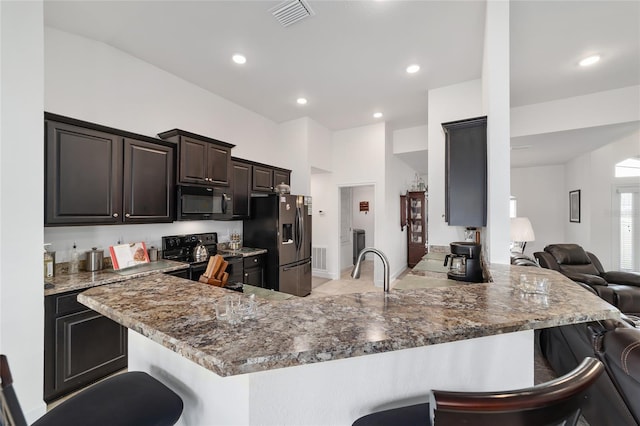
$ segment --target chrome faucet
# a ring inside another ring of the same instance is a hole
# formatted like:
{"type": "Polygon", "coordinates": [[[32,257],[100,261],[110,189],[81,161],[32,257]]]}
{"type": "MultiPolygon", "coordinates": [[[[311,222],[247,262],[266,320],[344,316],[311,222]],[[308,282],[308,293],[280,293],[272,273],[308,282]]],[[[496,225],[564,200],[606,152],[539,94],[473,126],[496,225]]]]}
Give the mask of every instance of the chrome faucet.
{"type": "Polygon", "coordinates": [[[356,279],[360,279],[360,272],[361,262],[364,258],[367,252],[373,253],[377,255],[381,260],[383,264],[383,269],[384,275],[383,284],[384,292],[389,294],[390,270],[389,261],[385,255],[380,251],[372,247],[368,247],[363,249],[360,253],[358,257],[355,265],[351,273],[351,277],[356,279]]]}

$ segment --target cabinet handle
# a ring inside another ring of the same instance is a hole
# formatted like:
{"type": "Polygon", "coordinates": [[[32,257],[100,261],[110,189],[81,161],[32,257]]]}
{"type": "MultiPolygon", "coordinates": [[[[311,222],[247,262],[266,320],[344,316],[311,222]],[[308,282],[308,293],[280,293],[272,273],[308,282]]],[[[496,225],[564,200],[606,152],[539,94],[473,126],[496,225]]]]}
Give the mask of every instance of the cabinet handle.
{"type": "Polygon", "coordinates": [[[117,218],[119,216],[118,213],[114,213],[113,216],[115,218],[117,218]]]}
{"type": "Polygon", "coordinates": [[[254,263],[257,263],[258,261],[258,259],[253,259],[254,263]]]}
{"type": "Polygon", "coordinates": [[[248,273],[245,273],[244,276],[247,277],[248,277],[248,273]]]}
{"type": "Polygon", "coordinates": [[[127,213],[126,212],[125,217],[129,218],[131,216],[129,215],[131,214],[127,213]]]}

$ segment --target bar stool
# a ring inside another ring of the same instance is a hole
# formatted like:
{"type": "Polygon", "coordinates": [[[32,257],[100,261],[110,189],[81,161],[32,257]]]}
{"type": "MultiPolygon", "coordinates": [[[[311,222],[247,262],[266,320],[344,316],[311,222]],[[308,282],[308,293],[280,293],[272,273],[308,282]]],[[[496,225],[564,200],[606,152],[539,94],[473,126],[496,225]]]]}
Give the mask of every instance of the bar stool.
{"type": "Polygon", "coordinates": [[[500,392],[456,392],[432,390],[430,402],[372,413],[356,420],[352,426],[431,425],[437,426],[446,425],[467,425],[482,426],[507,425],[530,426],[559,425],[575,425],[580,415],[584,393],[596,380],[604,369],[603,364],[594,358],[587,357],[573,370],[565,375],[551,381],[532,387],[516,390],[500,392]]]}
{"type": "MultiPolygon", "coordinates": [[[[95,426],[170,426],[177,422],[183,412],[183,402],[179,396],[160,382],[144,372],[127,372],[106,379],[86,389],[49,411],[36,421],[32,426],[88,425],[95,426]]],[[[14,426],[27,426],[26,421],[12,385],[13,382],[6,356],[0,355],[1,402],[2,414],[0,424],[14,426]]]]}

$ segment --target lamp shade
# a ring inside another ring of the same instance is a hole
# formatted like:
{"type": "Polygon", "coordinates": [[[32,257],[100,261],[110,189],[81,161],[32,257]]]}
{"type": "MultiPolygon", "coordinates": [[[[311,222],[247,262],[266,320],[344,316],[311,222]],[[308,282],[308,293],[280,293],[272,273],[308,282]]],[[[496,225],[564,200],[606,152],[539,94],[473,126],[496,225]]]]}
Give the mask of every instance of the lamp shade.
{"type": "Polygon", "coordinates": [[[516,217],[511,219],[510,235],[511,241],[518,242],[524,242],[535,241],[535,236],[530,220],[526,217],[516,217]]]}

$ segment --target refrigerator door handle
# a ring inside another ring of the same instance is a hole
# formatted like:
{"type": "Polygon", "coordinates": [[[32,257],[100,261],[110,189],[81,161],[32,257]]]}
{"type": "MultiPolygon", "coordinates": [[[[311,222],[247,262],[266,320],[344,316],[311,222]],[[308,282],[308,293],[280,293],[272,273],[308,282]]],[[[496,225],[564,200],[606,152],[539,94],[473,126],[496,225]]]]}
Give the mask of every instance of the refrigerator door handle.
{"type": "Polygon", "coordinates": [[[298,239],[299,243],[298,244],[298,250],[301,250],[304,238],[304,226],[302,210],[300,207],[298,210],[299,214],[298,215],[298,224],[299,222],[298,231],[299,232],[298,239]]]}
{"type": "Polygon", "coordinates": [[[295,225],[294,236],[296,251],[299,251],[300,245],[300,221],[299,210],[300,209],[296,208],[295,221],[295,225]]]}

